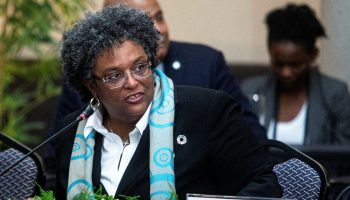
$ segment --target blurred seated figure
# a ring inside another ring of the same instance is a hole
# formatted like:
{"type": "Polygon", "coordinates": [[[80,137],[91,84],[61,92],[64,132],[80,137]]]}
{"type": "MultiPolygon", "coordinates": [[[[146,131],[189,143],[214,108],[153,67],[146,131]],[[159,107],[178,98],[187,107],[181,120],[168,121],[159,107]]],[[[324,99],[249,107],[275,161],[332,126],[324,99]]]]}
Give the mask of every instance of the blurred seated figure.
{"type": "Polygon", "coordinates": [[[267,15],[266,20],[268,31],[267,45],[270,57],[271,73],[246,80],[242,84],[242,90],[248,95],[256,94],[256,99],[260,98],[262,101],[262,123],[267,129],[268,138],[277,139],[289,144],[301,145],[318,144],[337,144],[342,145],[350,143],[350,98],[347,85],[343,82],[322,74],[317,67],[313,65],[320,52],[315,44],[317,38],[322,37],[326,37],[325,29],[316,17],[314,11],[310,9],[307,5],[300,5],[290,4],[285,7],[274,10],[267,15]]]}
{"type": "MultiPolygon", "coordinates": [[[[158,62],[157,53],[160,36],[153,23],[145,12],[122,5],[108,7],[97,13],[88,13],[69,30],[63,34],[63,43],[61,51],[61,60],[64,74],[68,79],[69,86],[77,90],[84,100],[90,99],[94,109],[93,114],[68,129],[66,133],[57,138],[57,152],[56,199],[72,199],[83,191],[93,192],[102,187],[102,192],[116,198],[122,195],[139,196],[143,200],[150,199],[154,200],[175,199],[174,193],[178,194],[179,200],[186,199],[186,193],[272,197],[280,197],[282,192],[265,151],[254,135],[253,131],[241,114],[241,108],[236,99],[224,92],[192,86],[178,86],[160,70],[155,68],[158,62]]],[[[64,118],[58,129],[66,126],[79,116],[80,109],[64,118]]]]}

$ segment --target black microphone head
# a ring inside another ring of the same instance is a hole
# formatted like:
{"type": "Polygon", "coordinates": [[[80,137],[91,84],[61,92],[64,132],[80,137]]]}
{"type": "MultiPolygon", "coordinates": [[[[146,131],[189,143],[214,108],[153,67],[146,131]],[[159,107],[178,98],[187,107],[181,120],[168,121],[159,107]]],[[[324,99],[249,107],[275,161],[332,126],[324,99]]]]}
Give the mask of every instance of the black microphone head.
{"type": "Polygon", "coordinates": [[[86,108],[77,118],[78,121],[83,120],[87,118],[91,115],[93,114],[94,110],[90,104],[86,107],[86,108]]]}

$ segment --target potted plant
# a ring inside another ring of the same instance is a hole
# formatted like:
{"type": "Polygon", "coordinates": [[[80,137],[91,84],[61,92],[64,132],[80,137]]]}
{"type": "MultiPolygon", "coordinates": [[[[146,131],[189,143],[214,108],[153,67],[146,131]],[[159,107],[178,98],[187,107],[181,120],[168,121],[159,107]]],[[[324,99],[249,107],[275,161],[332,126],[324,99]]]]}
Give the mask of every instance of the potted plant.
{"type": "Polygon", "coordinates": [[[17,0],[4,0],[0,2],[0,111],[0,131],[1,131],[18,140],[25,143],[31,142],[34,143],[38,142],[33,135],[27,134],[31,131],[43,128],[43,123],[28,120],[27,115],[40,105],[49,99],[59,94],[60,88],[57,83],[60,79],[60,71],[59,62],[57,58],[59,46],[59,35],[72,21],[78,17],[86,7],[86,1],[82,0],[17,0]]]}

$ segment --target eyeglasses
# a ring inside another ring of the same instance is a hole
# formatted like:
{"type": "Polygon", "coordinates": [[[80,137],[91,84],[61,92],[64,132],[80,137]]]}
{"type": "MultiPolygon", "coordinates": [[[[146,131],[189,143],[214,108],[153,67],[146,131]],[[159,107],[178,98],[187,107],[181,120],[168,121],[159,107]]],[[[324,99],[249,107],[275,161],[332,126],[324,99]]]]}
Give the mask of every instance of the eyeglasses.
{"type": "Polygon", "coordinates": [[[151,74],[151,66],[152,66],[151,62],[145,62],[136,65],[132,68],[130,73],[126,73],[116,70],[111,72],[106,76],[102,78],[101,78],[94,76],[94,79],[102,81],[109,89],[113,89],[118,88],[125,84],[126,83],[128,78],[127,74],[131,74],[133,78],[137,80],[141,80],[147,77],[151,74]]]}

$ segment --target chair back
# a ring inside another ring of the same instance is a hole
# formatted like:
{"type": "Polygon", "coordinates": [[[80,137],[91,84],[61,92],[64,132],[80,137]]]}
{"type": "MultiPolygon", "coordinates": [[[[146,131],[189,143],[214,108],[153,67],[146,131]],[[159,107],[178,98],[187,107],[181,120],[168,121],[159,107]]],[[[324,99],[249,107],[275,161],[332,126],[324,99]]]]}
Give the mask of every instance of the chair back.
{"type": "MultiPolygon", "coordinates": [[[[27,199],[35,194],[39,194],[39,188],[36,184],[43,186],[45,185],[44,167],[42,162],[40,156],[36,154],[32,154],[27,158],[25,159],[8,171],[0,176],[0,199],[27,199]]],[[[0,154],[0,173],[4,170],[9,166],[21,158],[31,150],[24,145],[0,132],[1,149],[0,154]]]]}
{"type": "Polygon", "coordinates": [[[323,166],[313,159],[305,154],[282,142],[275,140],[263,140],[261,142],[264,147],[267,151],[269,155],[271,160],[274,164],[273,170],[277,177],[279,183],[283,189],[283,198],[290,199],[297,199],[314,200],[318,199],[322,200],[327,198],[328,193],[330,185],[327,173],[323,166]]]}

